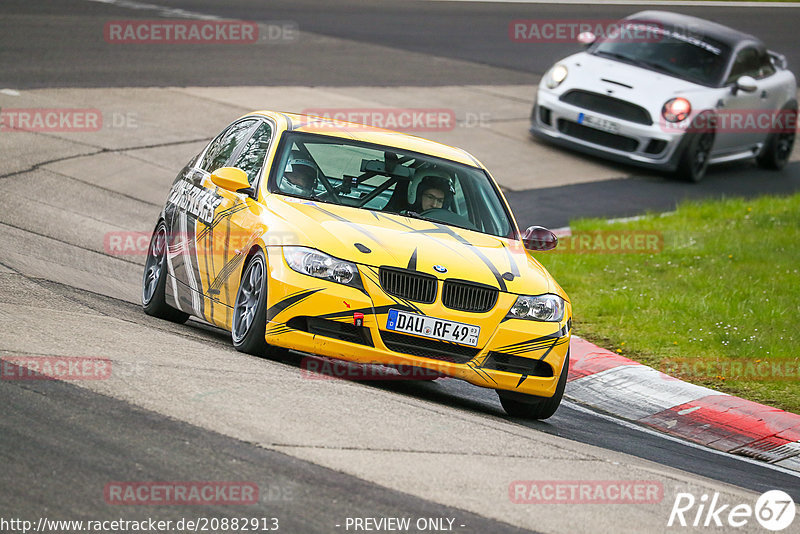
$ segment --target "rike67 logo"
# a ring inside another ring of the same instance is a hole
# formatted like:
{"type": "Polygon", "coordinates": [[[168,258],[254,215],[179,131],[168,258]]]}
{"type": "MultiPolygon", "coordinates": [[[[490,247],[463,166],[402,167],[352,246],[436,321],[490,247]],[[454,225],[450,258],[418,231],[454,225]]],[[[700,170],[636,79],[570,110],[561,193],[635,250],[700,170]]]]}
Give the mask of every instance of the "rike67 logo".
{"type": "Polygon", "coordinates": [[[719,493],[715,493],[710,497],[704,493],[699,499],[690,493],[677,493],[667,524],[668,527],[676,526],[741,528],[749,523],[753,517],[764,528],[771,531],[781,531],[789,527],[793,522],[796,512],[796,506],[790,495],[780,490],[770,490],[759,496],[754,506],[744,503],[734,504],[721,502],[719,493]]]}

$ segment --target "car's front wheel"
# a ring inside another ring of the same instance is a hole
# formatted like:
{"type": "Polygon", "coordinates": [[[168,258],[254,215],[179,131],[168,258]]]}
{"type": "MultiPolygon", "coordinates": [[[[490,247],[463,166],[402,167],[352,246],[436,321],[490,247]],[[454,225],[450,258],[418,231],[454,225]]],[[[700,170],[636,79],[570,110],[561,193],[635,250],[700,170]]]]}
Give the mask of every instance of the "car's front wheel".
{"type": "Polygon", "coordinates": [[[796,103],[783,108],[779,115],[782,124],[781,131],[774,132],[769,135],[762,150],[757,157],[756,161],[759,166],[766,169],[779,170],[783,168],[787,163],[792,152],[795,139],[795,128],[798,112],[796,103]]]}
{"type": "Polygon", "coordinates": [[[680,178],[692,182],[700,182],[704,177],[708,167],[710,156],[714,141],[715,135],[713,131],[690,131],[685,134],[689,138],[678,165],[677,174],[680,178]]]}
{"type": "Polygon", "coordinates": [[[264,253],[260,250],[251,255],[245,267],[237,294],[233,310],[232,337],[234,347],[239,351],[255,355],[264,356],[268,351],[268,346],[265,339],[266,323],[267,281],[267,268],[264,253]]]}
{"type": "Polygon", "coordinates": [[[166,257],[168,242],[166,225],[163,220],[158,223],[152,235],[147,254],[142,285],[142,305],[145,312],[149,315],[179,323],[184,323],[190,315],[170,306],[166,303],[165,294],[166,280],[168,275],[166,265],[166,257]]]}
{"type": "Polygon", "coordinates": [[[502,405],[507,414],[513,417],[519,417],[529,419],[542,420],[551,417],[559,407],[562,400],[568,376],[569,358],[569,352],[565,359],[564,363],[554,395],[551,397],[542,397],[531,395],[527,395],[516,392],[504,390],[496,390],[502,405]]]}

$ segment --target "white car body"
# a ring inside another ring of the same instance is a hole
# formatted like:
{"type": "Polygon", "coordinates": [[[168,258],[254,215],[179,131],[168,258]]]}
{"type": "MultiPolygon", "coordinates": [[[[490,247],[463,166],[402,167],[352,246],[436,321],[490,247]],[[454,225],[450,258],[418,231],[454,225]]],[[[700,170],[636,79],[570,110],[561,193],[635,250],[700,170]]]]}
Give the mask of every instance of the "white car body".
{"type": "MultiPolygon", "coordinates": [[[[796,109],[796,78],[785,66],[781,57],[769,51],[775,73],[751,80],[756,86],[743,90],[734,83],[721,83],[717,86],[702,85],[679,77],[608,57],[592,54],[591,49],[568,56],[556,64],[566,67],[567,75],[560,84],[551,88],[548,83],[553,69],[546,73],[539,85],[536,103],[531,118],[531,132],[536,136],[579,151],[615,160],[667,171],[676,171],[687,148],[688,140],[687,130],[698,115],[712,113],[718,117],[724,113],[729,120],[744,119],[762,109],[767,116],[788,106],[796,109]],[[691,113],[681,122],[667,122],[661,114],[666,101],[682,96],[691,103],[691,113]]],[[[715,130],[707,164],[718,163],[759,156],[767,148],[770,128],[734,128],[732,124],[715,130]]],[[[726,72],[727,77],[738,52],[744,48],[764,46],[750,36],[741,33],[742,39],[732,49],[726,72]]],[[[663,13],[649,11],[632,16],[651,20],[663,13]]],[[[669,14],[671,19],[684,16],[669,14]]],[[[721,26],[735,35],[739,33],[721,26]]]]}

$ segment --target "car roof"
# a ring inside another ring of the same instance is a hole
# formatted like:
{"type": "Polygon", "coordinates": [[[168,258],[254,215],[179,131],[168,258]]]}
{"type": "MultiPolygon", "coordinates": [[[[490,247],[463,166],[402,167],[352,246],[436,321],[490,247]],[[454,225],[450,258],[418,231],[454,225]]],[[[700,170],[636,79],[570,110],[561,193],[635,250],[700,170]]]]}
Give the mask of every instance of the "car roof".
{"type": "Polygon", "coordinates": [[[465,150],[408,134],[361,124],[312,115],[264,110],[260,110],[249,114],[269,117],[278,122],[279,128],[287,131],[306,132],[387,146],[450,160],[474,167],[486,169],[477,159],[465,150]]]}
{"type": "Polygon", "coordinates": [[[754,36],[715,22],[692,16],[671,12],[652,10],[645,10],[629,16],[623,20],[639,20],[660,23],[667,27],[690,29],[691,33],[696,34],[700,37],[704,36],[728,45],[733,51],[746,43],[764,49],[764,44],[754,36]]]}

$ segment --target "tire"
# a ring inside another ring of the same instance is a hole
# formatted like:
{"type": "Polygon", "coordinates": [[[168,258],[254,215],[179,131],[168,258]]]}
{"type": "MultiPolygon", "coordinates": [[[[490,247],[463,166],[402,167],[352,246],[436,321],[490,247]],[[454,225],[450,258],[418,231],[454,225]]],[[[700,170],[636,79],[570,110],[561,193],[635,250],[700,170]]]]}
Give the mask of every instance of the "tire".
{"type": "MultiPolygon", "coordinates": [[[[795,128],[793,127],[790,131],[778,132],[774,132],[769,135],[765,144],[762,150],[756,158],[757,164],[762,168],[773,170],[781,170],[787,163],[791,155],[795,139],[795,128]]],[[[797,111],[797,106],[794,104],[783,108],[781,114],[793,114],[794,120],[789,123],[796,125],[797,111]]]]}
{"type": "Polygon", "coordinates": [[[690,182],[700,182],[704,177],[708,167],[708,162],[711,150],[713,146],[715,134],[713,131],[689,131],[684,135],[688,136],[688,141],[679,161],[676,173],[678,177],[690,182]]]}
{"type": "Polygon", "coordinates": [[[142,285],[142,305],[146,314],[178,323],[184,323],[190,315],[168,305],[165,299],[166,280],[168,276],[166,266],[167,234],[165,221],[161,220],[157,225],[151,237],[146,260],[142,285]]]}
{"type": "Polygon", "coordinates": [[[500,400],[501,404],[508,415],[527,419],[542,420],[549,418],[556,412],[562,400],[568,376],[569,360],[569,353],[567,353],[555,392],[552,397],[543,397],[521,394],[516,392],[505,390],[496,390],[500,400]]]}
{"type": "Polygon", "coordinates": [[[233,308],[232,337],[234,347],[239,351],[258,356],[267,356],[270,352],[265,339],[266,321],[267,283],[267,267],[264,253],[260,249],[248,259],[244,270],[233,308]]]}

